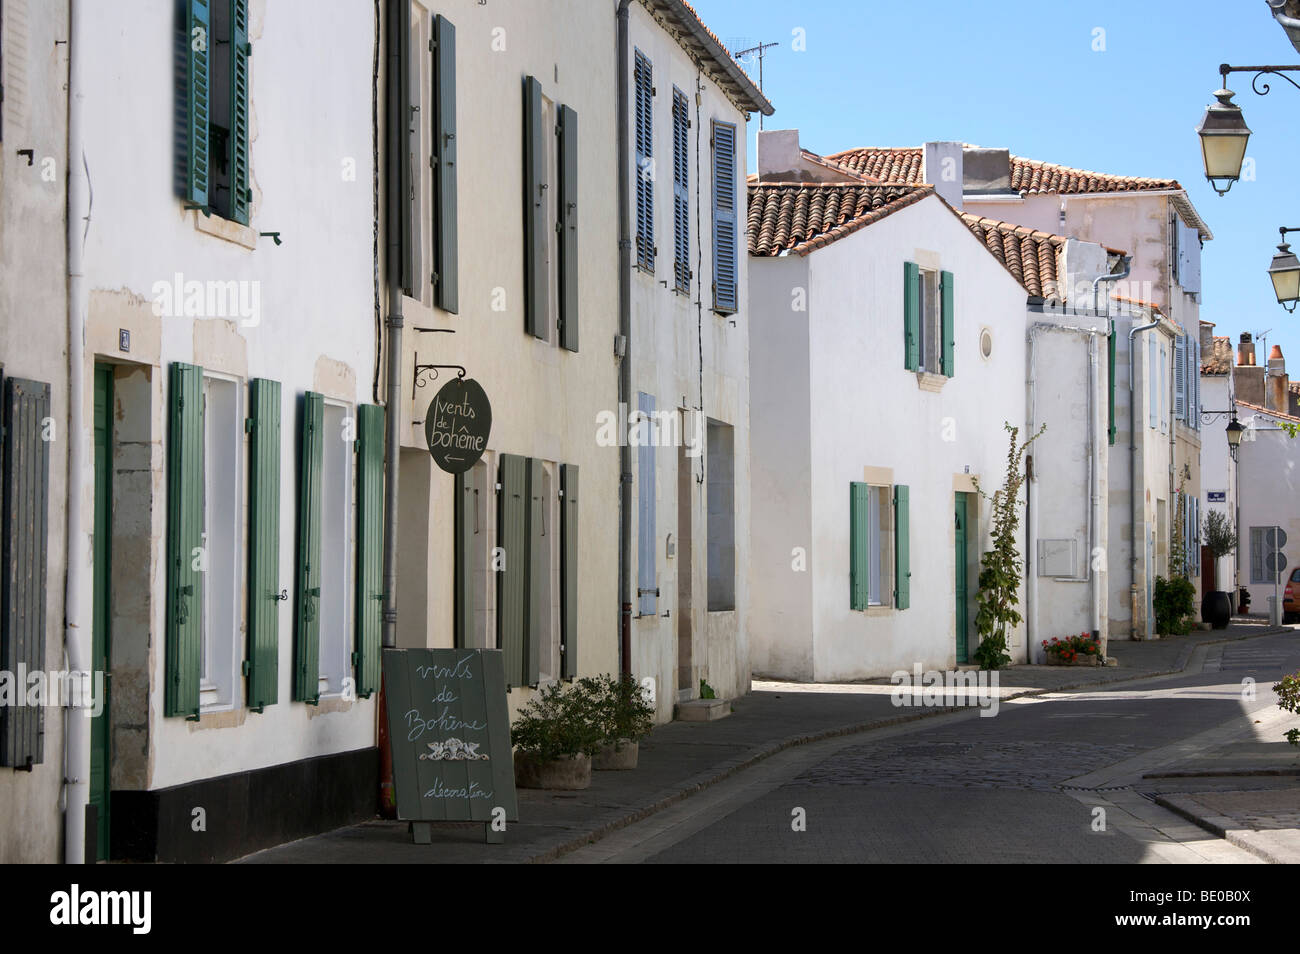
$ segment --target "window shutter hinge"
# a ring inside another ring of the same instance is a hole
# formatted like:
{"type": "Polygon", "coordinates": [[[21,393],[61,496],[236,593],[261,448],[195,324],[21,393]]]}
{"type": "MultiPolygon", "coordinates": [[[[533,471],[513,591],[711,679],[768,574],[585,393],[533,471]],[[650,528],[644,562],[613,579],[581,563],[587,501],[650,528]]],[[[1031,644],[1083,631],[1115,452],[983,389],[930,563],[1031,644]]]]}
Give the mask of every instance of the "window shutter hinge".
{"type": "Polygon", "coordinates": [[[251,660],[246,659],[241,662],[241,674],[244,676],[249,676],[252,671],[252,667],[251,660]]]}
{"type": "Polygon", "coordinates": [[[244,424],[244,430],[247,435],[255,432],[255,419],[250,417],[245,419],[244,424]]]}

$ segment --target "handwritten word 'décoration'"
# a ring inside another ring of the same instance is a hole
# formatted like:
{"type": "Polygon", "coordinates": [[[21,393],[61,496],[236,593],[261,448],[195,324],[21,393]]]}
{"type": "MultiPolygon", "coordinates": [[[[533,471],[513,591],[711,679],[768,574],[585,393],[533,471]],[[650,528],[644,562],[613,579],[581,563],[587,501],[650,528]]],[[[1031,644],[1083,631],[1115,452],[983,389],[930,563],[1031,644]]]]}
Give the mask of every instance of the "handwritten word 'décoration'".
{"type": "Polygon", "coordinates": [[[424,797],[429,798],[491,799],[493,793],[482,789],[476,782],[470,781],[467,787],[459,788],[450,788],[443,786],[441,779],[435,779],[433,783],[434,787],[425,792],[424,797]]]}
{"type": "Polygon", "coordinates": [[[438,666],[417,666],[415,670],[418,676],[422,679],[432,678],[437,679],[470,679],[474,677],[469,665],[474,656],[466,656],[459,660],[454,667],[438,666]]]}
{"type": "Polygon", "coordinates": [[[407,738],[408,742],[417,740],[428,731],[440,730],[445,732],[469,730],[482,731],[487,728],[486,723],[479,721],[467,721],[451,715],[448,707],[444,707],[436,717],[429,719],[423,718],[417,709],[409,709],[405,716],[406,723],[410,728],[407,738]]]}

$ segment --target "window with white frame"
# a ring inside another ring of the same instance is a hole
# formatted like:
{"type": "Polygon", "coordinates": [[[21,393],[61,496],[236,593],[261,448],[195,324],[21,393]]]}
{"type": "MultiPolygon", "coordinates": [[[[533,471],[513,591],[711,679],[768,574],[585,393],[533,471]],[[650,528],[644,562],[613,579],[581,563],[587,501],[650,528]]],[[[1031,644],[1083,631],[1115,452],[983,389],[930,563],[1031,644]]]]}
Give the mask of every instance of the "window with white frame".
{"type": "Polygon", "coordinates": [[[893,579],[893,551],[891,535],[891,527],[893,493],[890,486],[854,482],[851,486],[850,542],[851,582],[851,608],[856,609],[890,605],[893,579]]]}
{"type": "Polygon", "coordinates": [[[210,709],[226,709],[236,704],[238,662],[242,649],[243,565],[242,554],[244,442],[242,383],[233,378],[210,373],[203,377],[204,483],[203,494],[202,601],[200,707],[210,709]]]}
{"type": "Polygon", "coordinates": [[[326,398],[323,413],[321,523],[321,570],[319,676],[320,696],[341,694],[345,690],[344,680],[350,677],[354,622],[352,561],[355,520],[353,480],[353,446],[355,427],[350,406],[326,398]]]}

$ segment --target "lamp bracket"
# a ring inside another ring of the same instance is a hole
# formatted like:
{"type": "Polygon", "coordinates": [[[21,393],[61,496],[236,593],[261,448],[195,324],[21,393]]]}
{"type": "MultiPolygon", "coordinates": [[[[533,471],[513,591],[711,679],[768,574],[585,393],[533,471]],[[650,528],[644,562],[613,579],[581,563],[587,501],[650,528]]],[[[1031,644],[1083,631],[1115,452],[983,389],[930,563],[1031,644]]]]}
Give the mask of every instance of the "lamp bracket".
{"type": "Polygon", "coordinates": [[[1267,82],[1261,83],[1261,78],[1266,75],[1273,75],[1285,80],[1300,91],[1300,84],[1285,74],[1289,72],[1300,72],[1300,65],[1289,66],[1285,65],[1268,65],[1234,66],[1225,63],[1219,66],[1223,88],[1227,89],[1227,77],[1229,73],[1240,72],[1255,73],[1251,83],[1252,90],[1258,95],[1266,95],[1270,92],[1271,88],[1267,82]]]}

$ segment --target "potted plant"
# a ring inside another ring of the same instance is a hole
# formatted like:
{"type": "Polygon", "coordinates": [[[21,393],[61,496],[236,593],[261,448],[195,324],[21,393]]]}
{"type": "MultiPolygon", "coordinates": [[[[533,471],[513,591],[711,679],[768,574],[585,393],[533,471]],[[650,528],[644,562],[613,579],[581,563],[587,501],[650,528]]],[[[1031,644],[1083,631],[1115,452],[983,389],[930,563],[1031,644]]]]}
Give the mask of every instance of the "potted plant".
{"type": "Polygon", "coordinates": [[[1041,643],[1049,665],[1085,665],[1089,666],[1104,665],[1101,655],[1101,642],[1086,631],[1076,636],[1068,636],[1063,639],[1054,637],[1049,641],[1045,640],[1041,643]]]}
{"type": "Polygon", "coordinates": [[[1232,611],[1232,603],[1230,594],[1217,588],[1218,560],[1233,552],[1239,543],[1237,533],[1228,517],[1221,511],[1211,510],[1206,513],[1204,529],[1205,546],[1209,549],[1213,561],[1211,568],[1216,588],[1203,596],[1201,617],[1215,629],[1224,629],[1228,626],[1232,611]]]}
{"type": "Polygon", "coordinates": [[[542,690],[521,712],[511,728],[516,785],[521,788],[576,790],[589,788],[591,776],[591,757],[600,747],[602,735],[593,714],[589,696],[576,687],[565,687],[557,683],[542,690]]]}
{"type": "Polygon", "coordinates": [[[629,673],[617,678],[607,675],[587,677],[579,681],[579,690],[587,695],[590,707],[601,734],[601,744],[593,759],[593,770],[628,770],[636,768],[640,742],[653,728],[654,709],[643,686],[629,673]]]}

